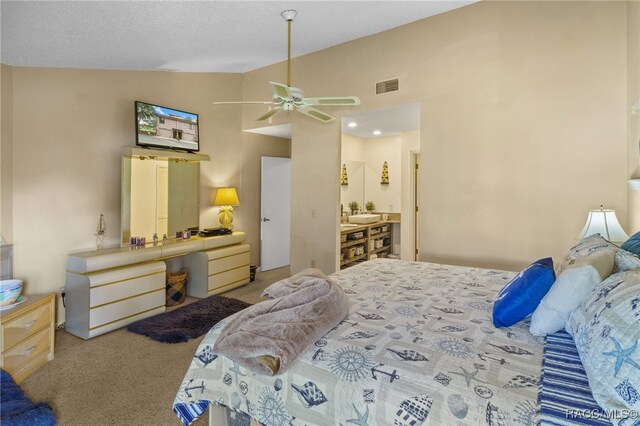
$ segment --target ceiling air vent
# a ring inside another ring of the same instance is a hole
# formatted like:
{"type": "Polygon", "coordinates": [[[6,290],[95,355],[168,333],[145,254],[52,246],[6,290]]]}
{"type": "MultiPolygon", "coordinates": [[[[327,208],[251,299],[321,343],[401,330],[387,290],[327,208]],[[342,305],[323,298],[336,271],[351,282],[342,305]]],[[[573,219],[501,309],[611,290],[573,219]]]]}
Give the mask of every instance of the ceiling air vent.
{"type": "Polygon", "coordinates": [[[376,94],[380,94],[392,92],[400,90],[399,89],[399,81],[396,77],[396,79],[393,79],[381,82],[376,83],[376,94]]]}

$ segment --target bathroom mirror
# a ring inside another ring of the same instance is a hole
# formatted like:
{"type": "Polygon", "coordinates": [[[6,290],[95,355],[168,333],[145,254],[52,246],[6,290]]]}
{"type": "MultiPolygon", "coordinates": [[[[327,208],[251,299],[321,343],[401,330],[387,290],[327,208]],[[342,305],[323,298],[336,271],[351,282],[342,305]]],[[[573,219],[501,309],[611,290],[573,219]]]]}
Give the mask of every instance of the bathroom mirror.
{"type": "Polygon", "coordinates": [[[401,213],[402,197],[410,199],[409,174],[409,163],[411,159],[411,152],[417,152],[420,148],[419,130],[420,126],[420,104],[413,103],[375,110],[358,112],[352,115],[342,117],[341,155],[341,165],[346,164],[349,186],[341,185],[341,202],[346,212],[349,201],[358,201],[361,210],[365,210],[365,203],[370,201],[374,203],[376,212],[393,213],[401,213]],[[385,164],[387,180],[383,182],[382,176],[385,172],[385,164]]]}
{"type": "Polygon", "coordinates": [[[169,158],[123,155],[122,162],[121,217],[121,245],[129,245],[131,237],[144,237],[147,243],[152,243],[154,232],[161,241],[165,233],[169,238],[175,237],[176,231],[182,231],[188,228],[199,226],[199,162],[176,158],[169,158]]]}

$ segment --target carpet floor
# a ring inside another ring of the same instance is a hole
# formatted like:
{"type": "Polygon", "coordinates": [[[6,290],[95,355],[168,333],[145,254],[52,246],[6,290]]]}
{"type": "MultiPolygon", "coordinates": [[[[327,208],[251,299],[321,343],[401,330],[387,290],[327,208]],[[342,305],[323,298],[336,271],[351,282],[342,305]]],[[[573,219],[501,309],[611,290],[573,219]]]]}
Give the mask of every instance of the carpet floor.
{"type": "MultiPolygon", "coordinates": [[[[58,425],[181,425],[171,409],[175,395],[202,337],[178,344],[164,344],[130,332],[123,328],[85,341],[61,330],[56,333],[55,358],[30,376],[21,384],[27,396],[36,402],[49,402],[58,420],[58,425]]],[[[223,294],[252,304],[261,301],[260,294],[268,285],[290,275],[287,267],[258,274],[254,282],[223,294]]],[[[205,416],[193,424],[200,426],[209,424],[205,416]]],[[[199,299],[187,298],[192,302],[199,299]]]]}

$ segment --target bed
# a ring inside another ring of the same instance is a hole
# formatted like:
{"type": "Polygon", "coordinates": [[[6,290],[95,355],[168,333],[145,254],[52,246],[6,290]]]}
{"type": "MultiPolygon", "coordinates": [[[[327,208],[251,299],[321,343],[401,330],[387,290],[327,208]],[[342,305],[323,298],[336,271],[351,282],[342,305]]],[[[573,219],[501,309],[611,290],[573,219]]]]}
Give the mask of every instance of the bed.
{"type": "Polygon", "coordinates": [[[392,425],[403,426],[455,424],[494,425],[533,425],[538,423],[538,388],[540,380],[544,339],[530,335],[527,322],[505,329],[497,329],[492,325],[491,312],[494,296],[516,274],[511,272],[427,263],[377,259],[344,270],[331,276],[345,289],[352,303],[349,315],[305,352],[291,368],[282,375],[270,376],[256,375],[212,351],[213,343],[229,319],[219,322],[204,338],[178,391],[174,404],[175,413],[186,425],[205,412],[209,403],[224,406],[235,412],[244,413],[264,425],[392,425]]]}

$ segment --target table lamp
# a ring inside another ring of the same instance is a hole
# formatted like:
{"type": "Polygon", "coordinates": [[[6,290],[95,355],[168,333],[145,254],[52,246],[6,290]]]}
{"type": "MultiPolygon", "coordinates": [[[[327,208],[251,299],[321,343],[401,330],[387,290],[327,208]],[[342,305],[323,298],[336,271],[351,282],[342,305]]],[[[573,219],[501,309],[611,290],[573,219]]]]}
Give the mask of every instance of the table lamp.
{"type": "Polygon", "coordinates": [[[239,199],[235,187],[224,187],[222,188],[218,188],[215,197],[213,205],[219,207],[220,207],[219,214],[219,221],[222,228],[232,230],[233,214],[234,213],[233,206],[239,206],[239,199]]]}
{"type": "Polygon", "coordinates": [[[604,209],[602,205],[599,209],[589,211],[586,223],[578,237],[581,239],[594,234],[599,234],[608,241],[615,243],[625,242],[629,237],[625,232],[618,221],[614,210],[610,209],[604,209]]]}

